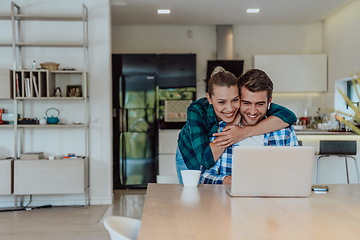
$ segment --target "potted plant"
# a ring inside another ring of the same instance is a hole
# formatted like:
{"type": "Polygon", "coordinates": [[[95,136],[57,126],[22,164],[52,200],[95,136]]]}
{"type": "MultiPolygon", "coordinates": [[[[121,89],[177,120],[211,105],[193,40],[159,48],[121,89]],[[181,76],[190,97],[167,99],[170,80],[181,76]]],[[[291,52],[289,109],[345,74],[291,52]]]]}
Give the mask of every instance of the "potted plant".
{"type": "MultiPolygon", "coordinates": [[[[342,90],[338,88],[338,90],[346,102],[349,107],[353,110],[354,114],[352,115],[345,113],[341,111],[337,111],[337,113],[351,118],[351,120],[347,120],[343,117],[339,115],[336,115],[336,119],[347,126],[354,132],[359,135],[360,135],[360,129],[358,123],[360,124],[360,108],[359,106],[354,104],[349,98],[342,90]]],[[[357,75],[352,78],[352,83],[354,87],[356,93],[359,99],[360,99],[360,94],[358,89],[358,85],[360,85],[360,76],[357,75]]]]}

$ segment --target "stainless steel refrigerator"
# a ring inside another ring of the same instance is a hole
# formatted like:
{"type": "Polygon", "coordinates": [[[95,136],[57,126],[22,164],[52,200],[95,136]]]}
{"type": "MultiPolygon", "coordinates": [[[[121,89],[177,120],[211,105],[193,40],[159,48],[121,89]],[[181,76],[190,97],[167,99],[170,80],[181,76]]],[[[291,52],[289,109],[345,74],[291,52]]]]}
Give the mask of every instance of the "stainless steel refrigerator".
{"type": "Polygon", "coordinates": [[[119,115],[119,177],[120,188],[142,187],[146,187],[148,182],[154,182],[157,174],[157,138],[158,132],[156,116],[157,109],[156,106],[156,74],[132,74],[130,75],[121,75],[119,81],[119,107],[118,111],[119,115]]]}

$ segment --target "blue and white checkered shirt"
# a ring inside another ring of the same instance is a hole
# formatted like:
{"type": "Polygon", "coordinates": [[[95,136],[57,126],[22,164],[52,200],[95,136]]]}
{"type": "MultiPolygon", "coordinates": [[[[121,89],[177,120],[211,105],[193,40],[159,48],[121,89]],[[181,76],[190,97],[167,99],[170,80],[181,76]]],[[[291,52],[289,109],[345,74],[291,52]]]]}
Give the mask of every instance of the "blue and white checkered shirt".
{"type": "MultiPolygon", "coordinates": [[[[214,166],[207,170],[202,167],[202,174],[200,178],[200,183],[209,184],[222,184],[225,176],[231,175],[232,157],[233,147],[238,146],[240,142],[239,142],[225,149],[225,150],[220,159],[216,162],[214,166]]],[[[292,126],[273,132],[264,134],[264,146],[297,146],[298,144],[297,138],[294,130],[292,126]]],[[[222,131],[226,124],[225,122],[220,122],[218,132],[222,131]]],[[[213,141],[215,137],[210,140],[213,141]]]]}

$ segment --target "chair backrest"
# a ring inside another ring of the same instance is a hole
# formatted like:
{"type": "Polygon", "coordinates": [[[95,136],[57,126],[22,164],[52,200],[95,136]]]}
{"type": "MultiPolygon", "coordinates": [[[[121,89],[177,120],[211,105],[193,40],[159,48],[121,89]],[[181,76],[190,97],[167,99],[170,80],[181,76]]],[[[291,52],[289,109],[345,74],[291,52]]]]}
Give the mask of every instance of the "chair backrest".
{"type": "Polygon", "coordinates": [[[133,240],[137,239],[138,234],[141,224],[141,220],[120,216],[110,216],[106,218],[105,217],[104,224],[105,228],[107,229],[110,235],[111,240],[133,240]]]}
{"type": "Polygon", "coordinates": [[[357,145],[356,141],[347,140],[341,141],[343,140],[320,140],[319,155],[356,155],[357,149],[357,145]]]}

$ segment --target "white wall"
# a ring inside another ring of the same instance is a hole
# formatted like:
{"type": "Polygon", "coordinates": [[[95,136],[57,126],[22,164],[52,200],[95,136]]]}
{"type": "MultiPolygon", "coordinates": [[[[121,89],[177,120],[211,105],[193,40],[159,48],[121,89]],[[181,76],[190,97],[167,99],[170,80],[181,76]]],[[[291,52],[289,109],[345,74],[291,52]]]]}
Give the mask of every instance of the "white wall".
{"type": "Polygon", "coordinates": [[[359,73],[360,69],[360,49],[359,45],[360,41],[360,29],[359,24],[360,20],[360,16],[359,12],[360,8],[360,0],[355,0],[350,3],[327,18],[324,23],[324,48],[328,55],[329,60],[328,65],[329,70],[328,75],[329,92],[327,96],[327,101],[333,103],[334,101],[335,81],[341,79],[350,77],[355,73],[359,73]]]}
{"type": "MultiPolygon", "coordinates": [[[[112,127],[111,80],[110,62],[111,58],[110,23],[110,1],[84,0],[80,1],[68,0],[57,1],[35,0],[16,0],[15,2],[21,7],[22,13],[52,15],[82,15],[82,2],[89,8],[89,83],[90,109],[90,192],[91,204],[110,204],[112,200],[112,127]]],[[[46,22],[25,22],[24,26],[25,36],[24,40],[38,40],[43,41],[60,39],[65,42],[82,37],[82,28],[74,23],[46,22]]],[[[33,60],[39,62],[50,61],[59,62],[62,67],[75,67],[81,69],[82,53],[75,49],[70,49],[28,48],[24,52],[24,67],[29,67],[33,60]]],[[[82,196],[34,196],[33,200],[34,204],[41,203],[49,204],[78,203],[82,196]]],[[[12,53],[11,48],[0,47],[0,68],[12,68],[12,53]]],[[[10,21],[0,21],[0,41],[11,41],[11,26],[10,21]]],[[[11,0],[2,0],[0,4],[0,14],[10,14],[11,0]]],[[[0,196],[0,205],[4,201],[8,201],[13,204],[11,197],[0,196]]],[[[49,103],[38,102],[39,105],[49,103]]],[[[47,144],[45,138],[43,144],[47,144]]]]}
{"type": "Polygon", "coordinates": [[[323,40],[322,37],[322,22],[305,25],[239,25],[234,26],[234,50],[236,58],[245,60],[245,69],[253,68],[253,56],[256,54],[310,54],[321,53],[323,52],[322,45],[323,40]]]}
{"type": "MultiPolygon", "coordinates": [[[[112,53],[197,53],[197,97],[201,97],[205,95],[205,86],[204,79],[206,75],[207,60],[212,60],[216,59],[216,26],[173,26],[163,25],[159,26],[151,25],[118,25],[112,27],[112,53]],[[189,39],[188,34],[189,29],[193,32],[193,37],[189,39]]],[[[234,55],[235,59],[245,59],[244,69],[248,69],[253,67],[253,56],[256,54],[292,54],[323,53],[322,45],[323,41],[322,36],[322,22],[305,25],[236,25],[233,27],[234,33],[234,55]]],[[[304,104],[297,104],[297,101],[288,101],[287,97],[278,98],[280,104],[287,106],[300,116],[304,113],[304,106],[308,104],[309,98],[303,95],[299,97],[303,100],[304,104]],[[290,102],[294,104],[291,105],[287,104],[290,102]]],[[[311,105],[315,110],[319,107],[323,108],[322,97],[311,98],[311,105]]]]}

